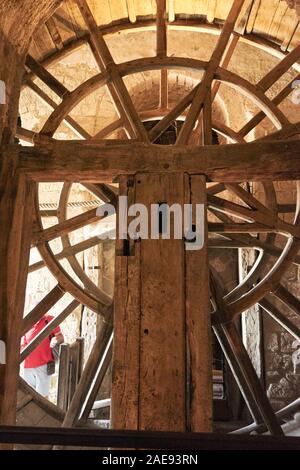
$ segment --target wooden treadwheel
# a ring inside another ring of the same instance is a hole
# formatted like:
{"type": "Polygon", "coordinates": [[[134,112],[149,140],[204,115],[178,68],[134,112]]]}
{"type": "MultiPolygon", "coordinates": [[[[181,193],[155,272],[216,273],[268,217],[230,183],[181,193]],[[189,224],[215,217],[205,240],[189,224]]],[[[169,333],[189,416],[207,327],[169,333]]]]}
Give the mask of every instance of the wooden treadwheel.
{"type": "MultiPolygon", "coordinates": [[[[266,116],[276,128],[275,132],[261,139],[261,143],[290,138],[300,134],[300,122],[292,125],[278,106],[292,92],[290,83],[272,100],[267,96],[268,91],[300,58],[300,45],[288,54],[255,86],[245,79],[230,71],[227,67],[241,37],[233,31],[243,2],[235,1],[219,37],[217,45],[209,62],[179,57],[167,57],[167,26],[164,1],[158,1],[157,20],[157,56],[116,64],[86,2],[77,0],[89,33],[89,41],[100,72],[70,92],[40,64],[27,62],[32,72],[45,82],[62,100],[56,107],[38,135],[19,127],[17,137],[38,144],[46,142],[50,145],[58,145],[53,136],[62,122],[67,121],[80,136],[91,143],[123,134],[119,130],[125,131],[128,139],[145,143],[156,142],[177,119],[185,121],[174,145],[187,146],[191,140],[199,145],[210,146],[214,132],[224,139],[219,148],[226,154],[226,144],[231,143],[252,146],[245,138],[266,116]],[[101,87],[107,87],[118,115],[119,119],[92,137],[69,116],[72,111],[85,97],[101,87]],[[238,132],[212,119],[212,105],[218,94],[220,85],[224,83],[252,101],[261,110],[238,132]],[[150,113],[158,123],[147,132],[143,123],[150,114],[148,109],[137,111],[122,78],[136,72],[160,70],[160,107],[150,113]],[[203,72],[202,81],[172,109],[168,109],[168,73],[170,69],[203,72]]],[[[300,189],[299,183],[294,209],[295,215],[293,224],[283,220],[276,195],[276,188],[272,181],[262,181],[264,203],[249,190],[249,181],[207,183],[209,250],[246,248],[256,250],[258,254],[255,264],[245,278],[229,292],[224,290],[215,271],[211,269],[212,326],[256,425],[263,423],[273,435],[280,435],[282,430],[257,376],[234,322],[235,318],[257,304],[299,341],[300,331],[294,324],[278,311],[269,294],[277,297],[296,313],[300,313],[300,301],[281,284],[292,263],[299,265],[300,231],[299,227],[300,189]]],[[[44,230],[37,197],[36,228],[32,245],[38,248],[43,261],[30,268],[30,272],[46,265],[58,284],[24,320],[24,333],[67,292],[75,299],[57,318],[61,322],[80,304],[100,315],[104,321],[78,387],[64,421],[65,426],[73,425],[80,418],[87,419],[111,358],[112,350],[112,298],[94,284],[78,262],[76,254],[99,243],[97,236],[86,240],[77,245],[71,245],[69,233],[97,221],[97,206],[73,218],[67,219],[67,205],[72,183],[66,181],[61,191],[57,214],[58,224],[44,230]],[[49,241],[61,237],[63,251],[56,256],[50,248],[49,241]],[[80,284],[58,262],[65,257],[68,261],[80,284]]],[[[113,187],[105,183],[86,184],[86,189],[100,201],[116,205],[117,195],[113,187]]],[[[104,145],[124,145],[121,139],[103,141],[104,145]]]]}

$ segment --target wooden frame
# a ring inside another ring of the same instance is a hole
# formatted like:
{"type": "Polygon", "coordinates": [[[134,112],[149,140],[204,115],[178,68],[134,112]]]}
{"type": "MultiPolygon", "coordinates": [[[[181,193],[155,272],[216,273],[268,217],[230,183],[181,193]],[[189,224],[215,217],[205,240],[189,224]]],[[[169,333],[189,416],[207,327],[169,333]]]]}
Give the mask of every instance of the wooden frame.
{"type": "MultiPolygon", "coordinates": [[[[33,181],[80,181],[88,185],[106,185],[118,177],[142,171],[169,173],[185,172],[191,175],[200,175],[239,194],[248,206],[226,204],[213,194],[209,196],[210,210],[225,210],[226,216],[219,215],[221,223],[208,227],[215,233],[226,234],[229,246],[254,244],[251,233],[287,233],[290,239],[270,274],[254,287],[247,291],[257,273],[248,277],[246,282],[225,300],[213,315],[214,328],[223,334],[221,340],[225,349],[229,346],[224,339],[236,340],[235,333],[225,324],[255,302],[264,302],[264,298],[269,292],[276,291],[278,296],[298,312],[299,304],[278,286],[281,278],[292,262],[296,262],[299,243],[298,216],[294,225],[285,223],[279,218],[274,205],[271,210],[241,190],[237,183],[250,179],[257,181],[295,179],[300,177],[299,153],[300,147],[299,140],[282,140],[300,133],[299,123],[291,125],[277,106],[290,94],[290,84],[271,101],[265,93],[291,66],[298,67],[300,48],[296,48],[289,54],[255,86],[226,69],[238,40],[246,40],[232,33],[244,1],[235,1],[210,62],[167,56],[167,28],[165,0],[158,0],[157,30],[157,57],[149,59],[141,59],[118,65],[115,64],[85,0],[77,0],[89,33],[87,37],[101,72],[70,93],[42,66],[29,57],[26,62],[31,70],[24,81],[55,110],[39,136],[24,129],[18,129],[18,136],[38,144],[32,149],[5,146],[1,150],[2,161],[8,161],[14,155],[17,162],[15,169],[17,176],[31,186],[33,181]],[[74,106],[94,90],[104,85],[108,87],[120,119],[98,133],[102,137],[122,127],[133,141],[127,142],[92,140],[90,135],[68,116],[74,106]],[[157,113],[162,119],[147,135],[142,124],[143,116],[137,113],[122,80],[124,76],[144,70],[161,70],[160,108],[157,113]],[[253,119],[237,132],[212,121],[212,104],[221,82],[237,88],[262,109],[253,119]],[[204,80],[172,110],[168,110],[167,85],[168,68],[204,70],[204,80]],[[157,139],[172,122],[184,114],[189,105],[192,104],[176,146],[169,149],[149,144],[157,139]],[[273,141],[268,137],[260,142],[246,144],[244,138],[266,115],[277,128],[273,141]],[[52,136],[64,119],[78,135],[89,141],[67,143],[55,141],[52,136]],[[205,147],[201,148],[187,145],[195,123],[202,110],[205,147]],[[32,82],[33,72],[63,100],[59,107],[32,82]],[[238,144],[216,148],[210,145],[212,128],[238,144]],[[251,223],[233,224],[231,217],[233,213],[251,219],[251,223]]],[[[33,240],[38,247],[46,264],[58,281],[58,286],[23,322],[23,331],[44,312],[49,302],[53,304],[68,290],[75,299],[103,316],[108,325],[103,334],[108,342],[111,331],[111,300],[101,293],[80,288],[61,268],[47,244],[52,237],[62,234],[64,241],[63,255],[70,254],[73,269],[78,269],[74,260],[75,247],[70,247],[67,237],[69,232],[95,218],[95,210],[69,222],[62,215],[57,226],[46,231],[42,230],[38,214],[33,240]]],[[[78,416],[79,403],[90,385],[99,355],[104,350],[97,339],[96,345],[63,425],[73,424],[78,416]]],[[[278,426],[258,396],[256,387],[251,399],[259,412],[254,414],[254,420],[261,414],[272,432],[279,434],[278,426]]],[[[256,241],[255,245],[269,253],[279,254],[279,250],[270,243],[272,234],[266,243],[256,241]]],[[[65,51],[51,21],[47,27],[54,37],[61,56],[65,51]]],[[[295,335],[297,331],[279,317],[273,309],[272,313],[295,335]]],[[[62,201],[66,202],[68,190],[65,186],[62,201]]],[[[232,349],[234,362],[238,355],[232,349]]],[[[248,366],[248,378],[253,374],[248,366]]],[[[242,365],[236,360],[238,369],[242,365]]],[[[111,193],[108,200],[114,199],[111,193]]]]}

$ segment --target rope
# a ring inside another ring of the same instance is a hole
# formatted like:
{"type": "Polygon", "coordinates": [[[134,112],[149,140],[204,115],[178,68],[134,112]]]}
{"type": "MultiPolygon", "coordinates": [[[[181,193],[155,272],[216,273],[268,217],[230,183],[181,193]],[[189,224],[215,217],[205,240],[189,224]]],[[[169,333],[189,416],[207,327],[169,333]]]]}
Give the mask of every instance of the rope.
{"type": "MultiPolygon", "coordinates": [[[[67,203],[67,207],[72,208],[82,208],[95,207],[101,205],[101,201],[99,199],[97,200],[85,201],[69,202],[67,203]]],[[[40,210],[58,210],[58,204],[56,203],[40,203],[39,206],[40,210]]]]}

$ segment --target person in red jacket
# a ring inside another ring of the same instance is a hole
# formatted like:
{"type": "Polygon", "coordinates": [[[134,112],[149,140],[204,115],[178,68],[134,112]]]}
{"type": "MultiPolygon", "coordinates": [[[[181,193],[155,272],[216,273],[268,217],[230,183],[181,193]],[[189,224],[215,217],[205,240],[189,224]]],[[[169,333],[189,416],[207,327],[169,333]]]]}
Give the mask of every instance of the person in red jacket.
{"type": "MultiPolygon", "coordinates": [[[[44,397],[48,397],[49,393],[51,376],[47,374],[47,364],[54,360],[52,349],[56,345],[64,342],[64,337],[61,331],[60,327],[56,327],[51,334],[40,343],[33,352],[29,354],[25,360],[24,366],[23,377],[24,379],[30,386],[44,397]]],[[[22,342],[22,349],[24,349],[45,327],[54,317],[46,315],[41,319],[24,335],[22,342]]]]}

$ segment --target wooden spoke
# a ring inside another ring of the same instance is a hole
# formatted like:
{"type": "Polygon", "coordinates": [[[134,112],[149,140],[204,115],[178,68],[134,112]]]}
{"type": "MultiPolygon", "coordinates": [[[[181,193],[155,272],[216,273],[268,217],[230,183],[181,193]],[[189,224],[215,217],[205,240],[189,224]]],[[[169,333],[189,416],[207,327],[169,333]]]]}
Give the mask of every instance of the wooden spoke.
{"type": "MultiPolygon", "coordinates": [[[[279,435],[283,433],[275,417],[271,407],[261,385],[240,337],[234,324],[233,323],[219,324],[217,321],[213,323],[213,329],[222,348],[229,365],[243,395],[255,423],[261,423],[262,419],[266,423],[271,432],[279,435]]],[[[211,270],[211,291],[218,313],[222,318],[227,316],[227,309],[220,286],[215,275],[211,270]]]]}
{"type": "Polygon", "coordinates": [[[120,113],[126,127],[126,122],[130,123],[129,133],[131,129],[134,133],[134,137],[147,142],[148,138],[147,133],[142,123],[139,118],[129,94],[125,85],[119,73],[119,70],[112,57],[101,32],[98,30],[97,25],[88,5],[86,0],[76,0],[82,15],[89,30],[91,42],[98,63],[103,70],[108,70],[111,78],[111,85],[114,91],[112,95],[118,112],[120,113]]]}
{"type": "Polygon", "coordinates": [[[97,213],[98,207],[85,212],[75,217],[68,219],[49,228],[34,233],[32,244],[35,246],[47,241],[47,242],[76,230],[83,227],[87,225],[101,220],[102,219],[97,213]]]}
{"type": "Polygon", "coordinates": [[[85,422],[88,419],[92,409],[97,397],[99,390],[104,379],[106,373],[111,363],[112,358],[113,354],[113,336],[111,336],[107,345],[107,347],[102,356],[101,361],[99,361],[99,367],[97,372],[92,386],[88,393],[88,395],[80,414],[80,419],[85,422]]]}
{"type": "MultiPolygon", "coordinates": [[[[94,282],[88,276],[75,256],[72,255],[68,257],[68,261],[71,267],[75,273],[81,281],[87,292],[91,293],[95,298],[106,298],[108,297],[104,291],[96,286],[94,282]]],[[[66,222],[67,212],[67,203],[71,189],[71,184],[65,184],[61,192],[60,197],[58,212],[58,219],[60,224],[64,224],[66,222]]],[[[69,237],[69,233],[65,233],[61,238],[63,249],[70,249],[71,245],[69,237]]]]}
{"type": "Polygon", "coordinates": [[[112,324],[110,323],[104,323],[99,334],[98,334],[92,350],[84,369],[79,383],[77,387],[69,408],[65,416],[63,427],[72,427],[81,414],[81,412],[92,386],[94,380],[97,375],[97,372],[99,368],[99,363],[101,366],[101,359],[103,358],[112,334],[112,324]]]}
{"type": "Polygon", "coordinates": [[[278,288],[272,293],[278,298],[294,312],[295,314],[300,316],[300,302],[298,298],[294,296],[290,291],[281,284],[280,284],[278,288]]]}
{"type": "Polygon", "coordinates": [[[32,56],[28,55],[26,59],[26,64],[35,75],[41,80],[56,94],[63,99],[69,92],[51,73],[37,62],[32,56]]]}
{"type": "MultiPolygon", "coordinates": [[[[266,207],[262,206],[262,209],[252,210],[237,204],[230,201],[224,200],[216,196],[209,196],[208,201],[209,205],[226,213],[233,214],[246,221],[252,220],[257,223],[254,226],[260,231],[265,229],[266,233],[270,229],[272,231],[288,233],[300,239],[300,232],[299,227],[287,223],[278,218],[277,215],[268,210],[266,207]]],[[[248,197],[248,201],[251,199],[253,205],[255,203],[255,199],[247,196],[243,194],[244,199],[248,197]]],[[[243,192],[235,188],[241,195],[243,192]]],[[[254,227],[252,234],[256,231],[254,227]]]]}
{"type": "Polygon", "coordinates": [[[60,286],[61,285],[56,285],[42,300],[31,312],[27,314],[23,320],[22,325],[22,336],[33,327],[33,325],[41,319],[60,299],[64,296],[65,292],[60,286]]]}
{"type": "MultiPolygon", "coordinates": [[[[157,19],[156,30],[157,52],[157,57],[165,57],[167,54],[167,29],[166,6],[166,0],[157,0],[157,19]]],[[[168,109],[168,69],[164,69],[159,73],[161,74],[160,83],[160,90],[159,107],[162,109],[168,109]]]]}
{"type": "Polygon", "coordinates": [[[284,59],[281,61],[269,72],[261,79],[257,86],[261,88],[265,93],[273,85],[289,70],[292,65],[300,59],[300,45],[296,46],[290,53],[286,55],[284,59]]]}
{"type": "MultiPolygon", "coordinates": [[[[226,188],[241,199],[244,202],[253,210],[257,210],[263,213],[270,214],[270,210],[256,199],[251,193],[247,191],[239,185],[237,184],[225,184],[226,188]]],[[[275,216],[276,218],[276,213],[275,216]]]]}
{"type": "Polygon", "coordinates": [[[203,132],[202,139],[203,145],[212,145],[212,98],[211,91],[209,90],[203,104],[203,132]]]}
{"type": "Polygon", "coordinates": [[[267,426],[271,434],[281,436],[283,432],[280,426],[273,410],[263,389],[253,366],[236,327],[233,323],[229,323],[222,326],[223,331],[230,346],[238,362],[239,367],[244,377],[247,382],[260,413],[263,420],[267,426]]]}
{"type": "Polygon", "coordinates": [[[271,300],[268,297],[259,301],[259,305],[278,323],[297,340],[300,341],[300,331],[298,327],[292,322],[274,306],[271,300]]]}
{"type": "Polygon", "coordinates": [[[52,275],[55,277],[64,290],[70,293],[80,303],[86,306],[96,313],[106,318],[109,314],[109,307],[111,303],[111,298],[99,292],[99,298],[96,298],[92,295],[80,287],[73,279],[70,275],[65,272],[51,251],[47,243],[40,245],[38,249],[52,275]]]}
{"type": "Polygon", "coordinates": [[[35,349],[44,339],[51,335],[55,328],[61,324],[76,308],[80,305],[78,301],[73,300],[68,307],[67,307],[60,313],[50,322],[46,325],[40,333],[25,347],[21,353],[20,358],[20,362],[23,362],[35,349]]]}
{"type": "MultiPolygon", "coordinates": [[[[101,240],[96,236],[74,245],[70,247],[64,249],[59,253],[55,254],[55,256],[58,261],[68,257],[73,256],[95,246],[100,243],[102,243],[102,240],[101,240]]],[[[45,263],[44,261],[40,261],[38,262],[33,264],[29,266],[29,273],[36,271],[45,267],[45,263]]]]}
{"type": "MultiPolygon", "coordinates": [[[[252,131],[255,127],[261,123],[266,116],[262,110],[254,116],[239,132],[238,134],[240,137],[244,137],[252,131]]],[[[294,82],[294,78],[288,85],[286,85],[272,101],[273,104],[277,106],[286,98],[289,96],[292,91],[292,83],[294,82]]],[[[285,138],[285,133],[290,131],[290,129],[294,129],[299,131],[299,123],[290,126],[286,125],[282,131],[275,133],[270,136],[269,135],[264,137],[265,140],[270,140],[274,136],[278,135],[278,138],[285,138]]],[[[300,74],[295,78],[300,80],[300,74]]]]}
{"type": "Polygon", "coordinates": [[[159,107],[159,108],[163,110],[168,109],[169,104],[168,99],[168,70],[164,69],[161,71],[160,88],[159,107]]]}
{"type": "Polygon", "coordinates": [[[220,36],[215,50],[213,53],[203,79],[196,93],[186,119],[177,140],[177,144],[187,144],[192,131],[197,119],[204,104],[207,94],[211,88],[211,85],[216,71],[220,64],[229,40],[234,28],[235,24],[244,2],[244,0],[235,0],[233,4],[230,12],[227,18],[220,36]]]}
{"type": "MultiPolygon", "coordinates": [[[[29,81],[31,82],[27,82],[27,84],[32,91],[44,102],[52,109],[54,110],[58,107],[56,103],[42,90],[33,82],[29,81]]],[[[92,136],[88,133],[72,118],[68,116],[66,116],[64,120],[66,124],[73,131],[78,135],[83,138],[88,139],[92,136]]],[[[70,95],[66,95],[64,96],[68,96],[70,95]]],[[[35,143],[34,141],[31,143],[35,143]]],[[[42,136],[38,137],[41,138],[42,136]]]]}

